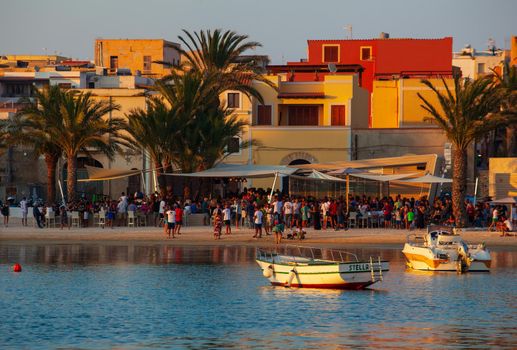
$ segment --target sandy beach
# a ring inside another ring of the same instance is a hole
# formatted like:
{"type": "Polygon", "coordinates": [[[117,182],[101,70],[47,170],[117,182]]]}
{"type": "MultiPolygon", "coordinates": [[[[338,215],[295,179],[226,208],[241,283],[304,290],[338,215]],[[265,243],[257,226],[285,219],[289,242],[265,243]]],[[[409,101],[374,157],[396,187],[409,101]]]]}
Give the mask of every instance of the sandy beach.
{"type": "MultiPolygon", "coordinates": [[[[259,239],[252,238],[254,232],[248,228],[232,229],[232,235],[222,235],[220,240],[214,240],[211,227],[205,226],[183,227],[180,235],[173,239],[168,239],[164,234],[162,228],[154,227],[122,227],[108,228],[96,227],[63,229],[57,228],[48,228],[40,229],[30,226],[26,228],[14,222],[8,228],[0,227],[0,244],[21,244],[36,243],[65,244],[88,243],[101,243],[108,244],[137,242],[142,243],[168,243],[176,245],[236,245],[257,246],[274,245],[273,236],[264,235],[259,239]]],[[[310,245],[322,247],[344,248],[348,246],[389,246],[402,248],[410,231],[390,229],[352,229],[344,231],[324,230],[315,231],[309,227],[305,241],[283,239],[283,243],[310,245]]],[[[505,250],[517,250],[517,237],[513,236],[500,237],[498,232],[488,232],[484,230],[465,230],[461,236],[469,243],[474,244],[484,242],[490,249],[505,250]]],[[[424,231],[414,230],[410,233],[423,233],[424,231]]]]}

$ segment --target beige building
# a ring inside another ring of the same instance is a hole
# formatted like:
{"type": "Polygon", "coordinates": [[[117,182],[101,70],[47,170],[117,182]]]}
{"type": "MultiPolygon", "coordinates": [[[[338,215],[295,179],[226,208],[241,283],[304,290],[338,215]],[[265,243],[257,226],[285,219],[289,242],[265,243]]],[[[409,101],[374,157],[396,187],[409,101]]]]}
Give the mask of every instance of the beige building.
{"type": "Polygon", "coordinates": [[[119,74],[138,75],[138,72],[144,76],[156,78],[160,78],[169,73],[167,68],[162,65],[154,62],[158,61],[167,62],[174,64],[180,63],[179,44],[161,39],[96,39],[94,48],[95,52],[95,66],[104,67],[108,69],[109,74],[119,74]]]}
{"type": "Polygon", "coordinates": [[[500,199],[508,197],[517,197],[517,158],[490,158],[489,165],[489,196],[493,199],[500,199]]]}
{"type": "Polygon", "coordinates": [[[462,76],[474,79],[487,74],[492,74],[492,69],[501,72],[502,67],[506,58],[504,50],[496,49],[493,50],[477,51],[468,44],[462,51],[453,53],[453,66],[457,67],[462,71],[462,76]]]}

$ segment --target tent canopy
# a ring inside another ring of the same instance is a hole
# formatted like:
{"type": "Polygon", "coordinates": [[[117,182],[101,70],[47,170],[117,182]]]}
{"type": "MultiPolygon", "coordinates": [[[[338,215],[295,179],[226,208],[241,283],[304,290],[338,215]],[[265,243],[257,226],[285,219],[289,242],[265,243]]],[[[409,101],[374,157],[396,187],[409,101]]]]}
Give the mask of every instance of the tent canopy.
{"type": "Polygon", "coordinates": [[[89,166],[85,166],[87,170],[89,177],[88,179],[80,179],[77,181],[81,182],[100,181],[117,179],[139,174],[142,173],[142,170],[136,169],[131,170],[125,169],[118,169],[114,168],[110,169],[101,168],[89,166]]]}
{"type": "Polygon", "coordinates": [[[350,176],[371,180],[383,182],[395,181],[415,175],[414,173],[406,174],[399,174],[385,175],[381,174],[363,173],[351,173],[350,176]]]}
{"type": "Polygon", "coordinates": [[[516,205],[517,203],[517,197],[507,197],[497,200],[491,201],[490,204],[511,204],[516,205]]]}
{"type": "Polygon", "coordinates": [[[334,175],[348,175],[367,172],[367,171],[349,167],[347,168],[343,168],[335,170],[329,172],[329,174],[334,175]]]}
{"type": "MultiPolygon", "coordinates": [[[[453,181],[452,179],[444,178],[435,176],[428,174],[425,175],[420,177],[410,179],[400,180],[396,180],[400,182],[413,183],[429,183],[427,184],[434,183],[452,183],[453,181]]],[[[405,177],[409,177],[409,174],[408,176],[405,177]]]]}
{"type": "Polygon", "coordinates": [[[256,178],[276,176],[276,174],[283,175],[291,175],[299,169],[285,166],[250,165],[220,164],[216,167],[207,170],[194,173],[184,173],[166,174],[164,175],[177,176],[200,177],[209,177],[213,178],[228,177],[235,177],[256,178]]]}
{"type": "Polygon", "coordinates": [[[298,178],[296,179],[316,180],[333,181],[340,182],[344,182],[347,180],[336,177],[325,174],[320,172],[316,170],[312,170],[308,176],[291,175],[291,177],[298,178]]]}

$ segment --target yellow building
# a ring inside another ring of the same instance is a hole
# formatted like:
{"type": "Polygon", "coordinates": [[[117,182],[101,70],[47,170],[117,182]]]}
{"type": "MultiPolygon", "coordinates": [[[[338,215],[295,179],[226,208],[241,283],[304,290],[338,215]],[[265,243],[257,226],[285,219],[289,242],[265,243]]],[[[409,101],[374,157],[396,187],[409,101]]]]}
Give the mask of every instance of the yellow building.
{"type": "Polygon", "coordinates": [[[511,65],[517,65],[517,36],[512,36],[511,39],[511,65]]]}
{"type": "MultiPolygon", "coordinates": [[[[439,104],[436,94],[422,83],[420,78],[411,78],[407,79],[374,80],[373,84],[372,103],[372,128],[396,128],[407,127],[432,126],[423,120],[428,114],[421,106],[423,103],[418,96],[418,92],[428,101],[437,107],[439,104]]],[[[428,79],[439,91],[445,91],[444,85],[441,79],[437,78],[428,79]]],[[[445,78],[446,85],[453,91],[453,78],[445,78]]]]}
{"type": "Polygon", "coordinates": [[[500,199],[508,197],[517,197],[517,158],[490,158],[489,163],[489,196],[495,199],[500,199]]]}
{"type": "Polygon", "coordinates": [[[139,72],[145,76],[157,78],[162,77],[170,72],[162,64],[153,63],[157,61],[169,62],[175,64],[180,62],[179,44],[161,39],[97,39],[95,42],[95,65],[107,68],[110,74],[116,74],[123,69],[129,69],[133,75],[139,72]]]}

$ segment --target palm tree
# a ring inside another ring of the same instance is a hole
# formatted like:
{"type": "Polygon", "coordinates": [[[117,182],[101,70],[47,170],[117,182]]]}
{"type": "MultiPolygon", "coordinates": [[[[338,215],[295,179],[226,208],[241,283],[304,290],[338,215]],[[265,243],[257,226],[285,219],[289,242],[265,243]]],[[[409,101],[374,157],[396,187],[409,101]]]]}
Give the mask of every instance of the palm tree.
{"type": "Polygon", "coordinates": [[[171,115],[170,108],[164,103],[163,99],[156,97],[151,97],[148,101],[147,109],[145,110],[139,108],[131,111],[127,116],[128,119],[126,129],[128,135],[124,137],[132,149],[137,150],[143,149],[147,151],[153,163],[160,185],[160,189],[163,193],[165,185],[161,173],[171,171],[170,167],[172,160],[169,147],[171,138],[176,132],[178,125],[174,123],[171,115]]]}
{"type": "Polygon", "coordinates": [[[120,106],[104,101],[95,101],[91,93],[79,93],[75,91],[66,91],[60,90],[59,113],[51,115],[47,129],[35,131],[36,135],[51,141],[61,149],[67,160],[67,187],[68,201],[75,198],[77,163],[77,155],[81,152],[99,151],[111,158],[124,142],[119,133],[123,129],[124,123],[123,119],[117,118],[106,119],[105,116],[112,111],[118,110],[120,106]]]}
{"type": "Polygon", "coordinates": [[[52,203],[56,198],[56,169],[58,161],[62,154],[61,148],[42,131],[47,130],[52,126],[52,122],[59,114],[59,107],[61,99],[61,89],[57,86],[50,86],[52,87],[34,91],[34,98],[22,98],[20,101],[24,106],[6,125],[8,133],[7,138],[8,143],[14,145],[24,145],[32,147],[35,157],[43,155],[47,169],[47,198],[52,203]]]}
{"type": "Polygon", "coordinates": [[[467,151],[472,142],[484,134],[509,121],[505,116],[494,114],[500,103],[501,95],[492,79],[485,77],[472,80],[462,78],[458,75],[454,75],[454,91],[450,89],[442,77],[442,81],[445,92],[442,92],[428,80],[422,80],[422,83],[432,90],[438,99],[439,104],[435,106],[419,93],[419,97],[423,103],[422,108],[429,113],[425,120],[441,128],[454,147],[453,177],[452,192],[453,212],[458,227],[463,227],[465,223],[465,208],[464,203],[467,179],[467,151]]]}
{"type": "MultiPolygon", "coordinates": [[[[500,114],[507,115],[510,119],[515,120],[517,113],[517,67],[513,65],[510,65],[508,61],[505,61],[502,74],[492,70],[493,73],[498,85],[501,89],[504,96],[501,102],[500,114]]],[[[513,157],[517,155],[517,122],[512,122],[505,126],[506,136],[506,157],[513,157]]]]}
{"type": "Polygon", "coordinates": [[[260,66],[256,55],[244,55],[247,51],[255,49],[262,46],[259,42],[251,41],[247,41],[248,35],[241,35],[229,30],[223,32],[219,29],[190,33],[183,29],[185,36],[178,36],[179,40],[184,44],[187,50],[180,49],[180,53],[186,58],[188,68],[198,71],[203,73],[205,77],[211,77],[219,82],[216,91],[219,95],[228,90],[234,90],[239,91],[245,94],[249,97],[255,97],[260,103],[264,103],[262,95],[250,84],[254,80],[266,83],[269,86],[275,88],[273,83],[264,77],[264,68],[260,66]]]}

